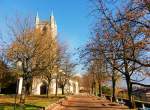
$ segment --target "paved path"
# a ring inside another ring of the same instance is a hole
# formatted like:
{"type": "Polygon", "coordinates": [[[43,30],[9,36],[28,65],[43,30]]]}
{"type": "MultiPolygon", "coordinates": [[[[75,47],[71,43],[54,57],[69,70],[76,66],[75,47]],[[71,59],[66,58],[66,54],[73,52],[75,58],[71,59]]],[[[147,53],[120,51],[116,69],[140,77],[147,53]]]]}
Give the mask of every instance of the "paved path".
{"type": "Polygon", "coordinates": [[[53,110],[127,110],[129,109],[125,106],[114,103],[111,103],[110,101],[100,98],[98,98],[94,96],[82,95],[81,94],[79,95],[73,96],[69,98],[65,101],[63,101],[61,105],[60,105],[56,108],[53,110]]]}

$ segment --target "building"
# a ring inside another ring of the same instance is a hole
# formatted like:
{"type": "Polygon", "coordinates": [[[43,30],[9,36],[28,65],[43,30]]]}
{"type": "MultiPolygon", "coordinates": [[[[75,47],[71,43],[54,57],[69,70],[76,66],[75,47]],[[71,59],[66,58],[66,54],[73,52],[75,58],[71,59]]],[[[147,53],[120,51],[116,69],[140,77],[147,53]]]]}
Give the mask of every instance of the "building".
{"type": "MultiPolygon", "coordinates": [[[[38,12],[35,18],[35,28],[36,30],[40,30],[41,32],[45,31],[50,34],[51,34],[51,37],[56,40],[57,34],[57,26],[53,13],[51,14],[49,22],[47,21],[41,21],[39,17],[38,12]]],[[[32,83],[32,94],[35,95],[39,95],[46,94],[47,92],[47,87],[48,83],[47,80],[39,76],[40,77],[34,77],[32,83]]],[[[78,81],[74,79],[70,79],[72,80],[69,80],[64,89],[65,89],[65,93],[70,93],[77,94],[79,90],[78,83],[78,81]]],[[[55,94],[56,90],[56,79],[54,79],[56,78],[52,79],[51,84],[51,89],[50,87],[51,91],[51,94],[55,94]]],[[[21,94],[23,79],[24,78],[20,78],[19,81],[18,90],[18,94],[21,94]]],[[[60,94],[62,93],[62,91],[59,85],[58,84],[58,88],[57,93],[60,94]]]]}

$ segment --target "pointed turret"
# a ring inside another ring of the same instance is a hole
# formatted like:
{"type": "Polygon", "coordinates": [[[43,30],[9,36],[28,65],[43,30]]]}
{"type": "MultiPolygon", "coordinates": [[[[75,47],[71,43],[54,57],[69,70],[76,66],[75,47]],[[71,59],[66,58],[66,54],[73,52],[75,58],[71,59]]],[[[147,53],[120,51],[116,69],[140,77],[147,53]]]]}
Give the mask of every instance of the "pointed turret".
{"type": "Polygon", "coordinates": [[[51,13],[50,20],[51,28],[54,28],[55,24],[55,19],[53,14],[53,10],[51,13]]]}
{"type": "Polygon", "coordinates": [[[57,36],[57,24],[55,20],[55,34],[56,32],[55,36],[57,36]]]}
{"type": "Polygon", "coordinates": [[[53,10],[50,17],[50,26],[53,38],[55,38],[57,35],[57,25],[53,14],[53,10]]]}
{"type": "Polygon", "coordinates": [[[39,25],[40,21],[38,13],[38,11],[35,19],[35,23],[36,27],[35,25],[36,29],[40,26],[39,25]]]}

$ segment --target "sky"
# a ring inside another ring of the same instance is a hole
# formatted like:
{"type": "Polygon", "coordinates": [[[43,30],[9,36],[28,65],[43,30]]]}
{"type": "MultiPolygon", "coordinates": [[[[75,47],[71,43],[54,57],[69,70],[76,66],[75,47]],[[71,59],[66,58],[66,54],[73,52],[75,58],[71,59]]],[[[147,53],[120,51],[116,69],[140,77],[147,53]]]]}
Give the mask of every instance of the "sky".
{"type": "Polygon", "coordinates": [[[51,12],[53,11],[58,27],[59,37],[62,40],[66,41],[71,45],[69,45],[72,49],[75,48],[76,48],[84,43],[88,37],[89,33],[90,18],[89,13],[89,0],[0,0],[0,26],[4,27],[3,28],[2,30],[0,27],[0,31],[4,32],[5,30],[6,32],[6,18],[15,17],[16,14],[20,16],[36,16],[37,11],[41,20],[49,20],[50,18],[51,12]]]}

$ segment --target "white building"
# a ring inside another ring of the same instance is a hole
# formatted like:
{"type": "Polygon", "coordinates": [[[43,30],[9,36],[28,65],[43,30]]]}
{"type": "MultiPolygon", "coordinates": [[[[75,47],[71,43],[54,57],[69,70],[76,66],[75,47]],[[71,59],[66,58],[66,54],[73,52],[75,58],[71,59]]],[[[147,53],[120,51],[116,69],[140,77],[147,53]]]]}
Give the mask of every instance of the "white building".
{"type": "MultiPolygon", "coordinates": [[[[47,93],[47,84],[48,84],[46,80],[41,78],[37,78],[37,77],[33,79],[32,88],[32,95],[43,95],[47,93]]],[[[78,81],[74,80],[69,80],[69,82],[70,83],[66,84],[64,93],[65,92],[67,94],[78,94],[79,92],[79,88],[78,81]]],[[[51,83],[51,94],[55,94],[56,92],[56,79],[53,79],[51,83]]],[[[22,86],[23,82],[23,78],[20,78],[19,81],[18,90],[18,94],[21,94],[22,86]]],[[[57,93],[60,94],[62,93],[62,90],[59,86],[58,84],[57,93]]]]}
{"type": "MultiPolygon", "coordinates": [[[[35,19],[35,27],[36,29],[40,29],[41,31],[45,29],[46,27],[46,31],[47,30],[52,34],[50,35],[54,38],[56,38],[57,34],[57,25],[55,19],[52,12],[52,16],[51,14],[50,19],[49,23],[48,21],[40,21],[40,19],[38,15],[38,12],[37,15],[35,19]]],[[[34,77],[32,83],[32,93],[33,95],[37,95],[46,94],[47,92],[47,87],[48,83],[47,80],[43,79],[45,78],[38,77],[34,77]]],[[[63,92],[68,93],[78,94],[79,90],[78,81],[71,79],[73,80],[69,80],[68,84],[66,84],[65,89],[65,91],[63,92]]],[[[54,79],[56,78],[52,79],[51,84],[51,94],[55,94],[56,92],[56,79],[54,79]]],[[[18,94],[21,94],[22,86],[23,82],[23,78],[20,78],[19,81],[18,90],[18,94]]],[[[57,93],[60,94],[62,93],[62,89],[58,86],[60,85],[58,85],[57,93]]]]}

